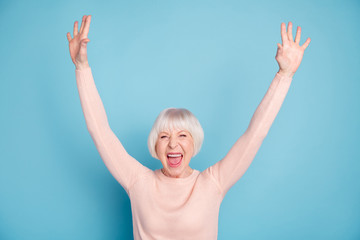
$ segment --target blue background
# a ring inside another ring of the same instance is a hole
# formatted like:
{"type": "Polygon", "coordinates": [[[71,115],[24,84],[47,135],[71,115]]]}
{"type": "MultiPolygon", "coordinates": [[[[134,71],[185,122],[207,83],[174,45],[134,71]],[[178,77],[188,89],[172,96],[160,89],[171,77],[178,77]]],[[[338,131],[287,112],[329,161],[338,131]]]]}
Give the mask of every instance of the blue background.
{"type": "Polygon", "coordinates": [[[147,136],[156,117],[161,110],[168,107],[185,107],[196,115],[204,128],[205,140],[201,152],[191,161],[190,166],[201,171],[221,159],[246,129],[255,110],[279,68],[275,59],[277,43],[281,43],[280,23],[292,21],[294,34],[298,25],[302,27],[301,46],[309,36],[312,41],[307,49],[281,109],[251,166],[242,178],[230,189],[220,208],[218,239],[360,239],[360,156],[359,152],[360,92],[360,1],[354,1],[163,1],[69,1],[0,1],[1,152],[0,156],[0,239],[131,239],[133,235],[130,202],[126,193],[105,167],[87,130],[79,99],[75,78],[75,68],[70,58],[66,33],[72,32],[74,21],[86,14],[92,15],[89,37],[88,56],[96,84],[106,110],[110,125],[130,154],[151,169],[161,168],[161,163],[151,158],[147,148],[147,136]]]}

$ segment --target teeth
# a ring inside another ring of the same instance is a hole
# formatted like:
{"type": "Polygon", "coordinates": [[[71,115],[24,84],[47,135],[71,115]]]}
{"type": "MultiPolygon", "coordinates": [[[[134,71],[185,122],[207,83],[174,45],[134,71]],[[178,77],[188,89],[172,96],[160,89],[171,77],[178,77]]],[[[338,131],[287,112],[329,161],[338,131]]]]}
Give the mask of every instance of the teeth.
{"type": "Polygon", "coordinates": [[[168,157],[180,157],[183,155],[179,154],[168,154],[168,157]]]}

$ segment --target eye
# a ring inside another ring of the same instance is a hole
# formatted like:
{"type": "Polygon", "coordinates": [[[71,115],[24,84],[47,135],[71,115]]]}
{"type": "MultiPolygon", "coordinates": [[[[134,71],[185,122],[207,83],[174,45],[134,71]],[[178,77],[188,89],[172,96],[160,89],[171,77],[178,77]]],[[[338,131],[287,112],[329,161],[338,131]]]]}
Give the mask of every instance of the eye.
{"type": "Polygon", "coordinates": [[[186,137],[188,135],[184,134],[181,134],[180,137],[186,137]]]}
{"type": "Polygon", "coordinates": [[[163,135],[159,138],[163,139],[167,137],[166,135],[163,135]]]}

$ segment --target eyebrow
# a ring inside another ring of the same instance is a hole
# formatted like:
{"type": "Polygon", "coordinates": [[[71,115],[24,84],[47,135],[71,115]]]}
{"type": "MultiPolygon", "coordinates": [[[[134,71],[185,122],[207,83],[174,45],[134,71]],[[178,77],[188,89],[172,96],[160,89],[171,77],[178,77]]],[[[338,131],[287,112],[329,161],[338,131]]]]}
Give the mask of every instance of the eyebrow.
{"type": "MultiPolygon", "coordinates": [[[[191,133],[187,130],[181,130],[176,133],[179,133],[184,132],[189,133],[191,133]]],[[[161,131],[159,134],[159,135],[162,134],[169,134],[169,132],[165,131],[161,131]]]]}

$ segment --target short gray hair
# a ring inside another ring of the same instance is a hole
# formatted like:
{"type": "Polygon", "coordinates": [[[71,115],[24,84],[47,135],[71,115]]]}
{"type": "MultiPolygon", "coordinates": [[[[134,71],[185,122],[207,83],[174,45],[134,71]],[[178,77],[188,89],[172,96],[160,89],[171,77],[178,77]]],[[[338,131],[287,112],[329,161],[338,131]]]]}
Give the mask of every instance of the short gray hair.
{"type": "Polygon", "coordinates": [[[157,118],[154,123],[149,135],[148,140],[148,146],[150,153],[153,157],[158,159],[155,148],[159,133],[165,130],[171,130],[175,129],[184,130],[188,131],[191,135],[193,139],[194,143],[194,152],[193,157],[200,151],[203,141],[204,137],[204,133],[202,128],[198,120],[189,110],[182,108],[167,108],[162,111],[157,118]]]}

